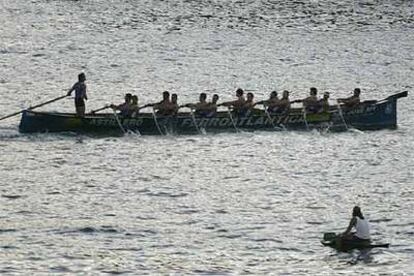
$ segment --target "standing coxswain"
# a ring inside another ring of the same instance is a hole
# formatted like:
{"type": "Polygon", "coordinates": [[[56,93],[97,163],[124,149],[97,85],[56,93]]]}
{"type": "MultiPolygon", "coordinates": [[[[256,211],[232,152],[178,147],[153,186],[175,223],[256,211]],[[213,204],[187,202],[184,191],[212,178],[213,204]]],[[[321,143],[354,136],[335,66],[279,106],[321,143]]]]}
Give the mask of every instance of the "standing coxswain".
{"type": "Polygon", "coordinates": [[[73,91],[75,91],[75,104],[76,112],[77,116],[79,116],[83,117],[85,114],[85,108],[86,110],[85,104],[85,100],[87,100],[86,87],[85,80],[86,82],[86,77],[84,73],[80,73],[78,76],[78,82],[75,83],[69,91],[68,90],[67,96],[70,96],[73,91]]]}

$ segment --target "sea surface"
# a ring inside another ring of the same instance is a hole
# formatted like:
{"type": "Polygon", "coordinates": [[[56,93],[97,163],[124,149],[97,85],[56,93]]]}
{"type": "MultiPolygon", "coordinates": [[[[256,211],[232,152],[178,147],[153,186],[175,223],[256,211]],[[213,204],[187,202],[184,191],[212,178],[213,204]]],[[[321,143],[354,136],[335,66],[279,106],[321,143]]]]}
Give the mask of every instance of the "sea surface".
{"type": "MultiPolygon", "coordinates": [[[[0,275],[97,275],[101,274],[132,275],[414,275],[414,105],[412,101],[414,84],[414,2],[407,0],[326,1],[322,0],[273,1],[199,0],[162,1],[105,0],[0,0],[0,117],[65,94],[77,79],[77,73],[86,72],[88,89],[87,111],[98,108],[108,103],[121,103],[124,93],[138,94],[141,104],[159,100],[164,89],[178,94],[180,103],[195,102],[200,92],[218,93],[222,100],[231,100],[238,86],[254,93],[257,99],[263,99],[273,90],[289,90],[293,99],[305,97],[311,86],[330,92],[332,100],[350,95],[356,86],[362,89],[361,99],[382,99],[394,93],[409,90],[409,96],[398,101],[398,130],[350,131],[341,133],[299,132],[260,132],[151,137],[128,134],[121,137],[97,137],[72,133],[27,135],[18,133],[19,116],[0,121],[0,275]],[[356,203],[370,221],[373,240],[392,244],[388,249],[374,249],[359,261],[358,252],[339,253],[320,244],[323,232],[344,232],[356,203]]],[[[74,112],[73,99],[65,99],[38,109],[74,112]]]]}

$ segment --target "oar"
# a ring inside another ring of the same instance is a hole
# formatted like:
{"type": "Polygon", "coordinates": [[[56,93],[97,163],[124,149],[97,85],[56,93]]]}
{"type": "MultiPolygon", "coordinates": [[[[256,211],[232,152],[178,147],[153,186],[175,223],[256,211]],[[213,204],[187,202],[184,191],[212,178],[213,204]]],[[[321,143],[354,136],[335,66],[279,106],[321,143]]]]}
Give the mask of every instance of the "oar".
{"type": "Polygon", "coordinates": [[[117,122],[119,127],[124,134],[126,133],[126,132],[121,123],[115,109],[114,108],[113,113],[115,118],[117,122]]]}
{"type": "Polygon", "coordinates": [[[100,111],[110,108],[110,105],[105,105],[104,107],[94,110],[93,110],[89,113],[94,114],[100,111]]]}
{"type": "Polygon", "coordinates": [[[309,131],[309,126],[307,120],[307,116],[306,109],[304,106],[303,111],[303,116],[305,124],[307,131],[309,131]]]}
{"type": "Polygon", "coordinates": [[[346,130],[348,130],[348,126],[343,115],[342,109],[339,101],[337,99],[337,105],[339,114],[345,126],[346,130]]]}
{"type": "Polygon", "coordinates": [[[196,121],[194,113],[192,108],[190,108],[190,112],[193,122],[198,133],[201,134],[201,132],[196,121]]]}
{"type": "Polygon", "coordinates": [[[239,131],[236,125],[232,115],[231,112],[230,108],[229,106],[227,111],[229,116],[234,128],[235,128],[236,132],[240,132],[239,131]]]}
{"type": "Polygon", "coordinates": [[[152,109],[152,113],[154,121],[155,124],[160,134],[160,135],[164,135],[163,134],[159,125],[158,122],[154,109],[152,109]]]}
{"type": "Polygon", "coordinates": [[[19,111],[8,115],[0,118],[0,121],[6,119],[20,114],[27,110],[32,110],[39,107],[49,104],[67,97],[69,95],[65,95],[45,102],[28,108],[24,110],[19,111]]]}
{"type": "Polygon", "coordinates": [[[266,105],[264,104],[263,104],[265,112],[266,116],[267,114],[268,119],[275,130],[282,130],[278,127],[276,127],[274,123],[272,117],[271,119],[270,113],[269,113],[266,105]]]}

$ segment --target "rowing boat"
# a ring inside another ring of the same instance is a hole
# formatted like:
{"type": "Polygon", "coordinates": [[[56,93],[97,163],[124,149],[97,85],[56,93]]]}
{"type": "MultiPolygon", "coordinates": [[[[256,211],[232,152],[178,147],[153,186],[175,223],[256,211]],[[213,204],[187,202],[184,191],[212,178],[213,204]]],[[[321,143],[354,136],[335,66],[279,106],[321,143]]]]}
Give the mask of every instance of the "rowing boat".
{"type": "Polygon", "coordinates": [[[72,113],[48,112],[36,112],[28,109],[23,112],[19,128],[21,133],[46,132],[64,132],[68,131],[82,133],[103,133],[108,134],[126,131],[138,132],[143,135],[188,134],[199,134],[201,129],[205,132],[217,132],[267,130],[293,130],[326,129],[333,131],[342,131],[350,127],[361,130],[395,129],[397,125],[397,99],[407,96],[407,91],[390,96],[380,101],[366,101],[351,109],[342,109],[340,113],[338,109],[332,108],[328,113],[304,114],[302,109],[294,108],[287,114],[269,114],[262,110],[256,110],[247,116],[239,116],[226,112],[217,112],[213,117],[199,117],[190,113],[179,113],[174,116],[161,116],[150,113],[141,113],[134,117],[123,117],[112,113],[94,114],[87,114],[83,117],[79,117],[72,113]]]}
{"type": "Polygon", "coordinates": [[[350,251],[356,249],[360,250],[376,248],[387,248],[389,247],[389,243],[379,244],[373,244],[371,240],[364,240],[358,241],[343,239],[341,236],[334,233],[325,233],[321,242],[324,246],[327,246],[335,249],[339,251],[344,252],[350,251]]]}

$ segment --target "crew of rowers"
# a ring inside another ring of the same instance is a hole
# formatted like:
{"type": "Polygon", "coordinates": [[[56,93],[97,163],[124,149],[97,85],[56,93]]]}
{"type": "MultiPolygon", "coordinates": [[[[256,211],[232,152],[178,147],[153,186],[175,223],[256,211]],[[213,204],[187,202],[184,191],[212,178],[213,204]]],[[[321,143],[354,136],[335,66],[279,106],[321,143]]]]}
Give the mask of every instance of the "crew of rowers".
{"type": "MultiPolygon", "coordinates": [[[[267,114],[286,114],[290,111],[291,103],[302,103],[304,112],[309,113],[319,113],[328,112],[330,108],[329,101],[329,93],[325,92],[320,100],[317,96],[317,89],[313,87],[310,90],[310,94],[307,98],[291,101],[289,98],[289,91],[284,90],[280,99],[276,90],[270,93],[269,99],[261,101],[255,102],[253,93],[248,93],[245,99],[244,92],[240,87],[236,91],[236,100],[225,102],[218,104],[219,96],[214,94],[211,101],[207,102],[207,93],[200,93],[198,102],[181,105],[177,102],[178,98],[177,94],[172,94],[170,100],[170,94],[167,90],[163,92],[163,98],[160,102],[148,104],[138,107],[138,97],[129,93],[125,95],[125,100],[122,104],[108,106],[115,110],[119,110],[121,115],[134,117],[142,108],[151,107],[160,115],[167,116],[176,114],[180,108],[186,107],[194,110],[194,114],[201,117],[212,117],[217,111],[217,107],[222,106],[231,108],[234,113],[239,116],[247,116],[254,110],[256,105],[263,105],[267,114]]],[[[352,96],[347,98],[338,99],[337,101],[342,104],[345,109],[353,108],[360,103],[360,88],[355,88],[352,96]]]]}

